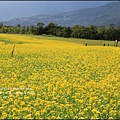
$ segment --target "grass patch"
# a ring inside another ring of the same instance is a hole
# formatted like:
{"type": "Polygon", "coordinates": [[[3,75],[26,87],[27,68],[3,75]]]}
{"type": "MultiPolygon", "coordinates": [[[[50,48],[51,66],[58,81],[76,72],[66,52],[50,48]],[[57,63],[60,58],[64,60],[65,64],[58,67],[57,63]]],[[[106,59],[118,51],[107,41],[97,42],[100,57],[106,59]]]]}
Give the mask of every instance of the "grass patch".
{"type": "MultiPolygon", "coordinates": [[[[48,40],[46,41],[50,40],[54,41],[53,40],[57,41],[68,42],[72,43],[81,44],[85,46],[86,42],[87,44],[87,46],[103,46],[105,43],[105,46],[108,46],[109,43],[109,46],[114,46],[114,41],[100,40],[91,40],[85,39],[69,38],[65,38],[59,37],[48,35],[39,35],[41,36],[35,35],[26,35],[14,34],[16,35],[8,34],[0,34],[0,41],[5,43],[8,44],[16,43],[20,44],[27,43],[38,43],[36,44],[40,43],[38,44],[42,43],[41,40],[43,41],[44,40],[48,40]],[[19,39],[17,38],[19,35],[19,39]]],[[[118,46],[119,47],[120,47],[119,43],[118,46]]]]}

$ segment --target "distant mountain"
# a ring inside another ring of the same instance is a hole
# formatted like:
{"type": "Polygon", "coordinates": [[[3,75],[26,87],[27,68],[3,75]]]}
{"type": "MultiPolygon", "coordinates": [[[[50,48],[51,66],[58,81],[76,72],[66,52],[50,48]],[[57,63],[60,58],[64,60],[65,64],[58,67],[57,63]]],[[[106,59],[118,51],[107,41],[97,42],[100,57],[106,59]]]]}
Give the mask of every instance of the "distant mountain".
{"type": "Polygon", "coordinates": [[[90,1],[88,2],[84,1],[86,2],[80,1],[0,1],[0,21],[4,21],[9,20],[20,17],[27,17],[36,15],[45,14],[54,14],[59,13],[66,12],[79,9],[83,9],[93,7],[91,8],[96,7],[97,7],[105,4],[109,2],[107,1],[92,2],[90,1]]]}
{"type": "Polygon", "coordinates": [[[105,5],[98,7],[95,8],[81,9],[73,11],[56,14],[48,15],[40,15],[29,17],[24,17],[15,19],[8,21],[4,21],[3,24],[6,25],[14,25],[16,26],[17,24],[26,25],[35,25],[39,22],[44,22],[45,24],[46,25],[50,23],[51,22],[57,23],[59,25],[66,26],[70,26],[70,27],[78,24],[79,25],[87,26],[90,25],[96,25],[96,26],[100,25],[109,26],[109,24],[114,23],[116,27],[117,26],[120,25],[120,2],[112,2],[105,5]]]}

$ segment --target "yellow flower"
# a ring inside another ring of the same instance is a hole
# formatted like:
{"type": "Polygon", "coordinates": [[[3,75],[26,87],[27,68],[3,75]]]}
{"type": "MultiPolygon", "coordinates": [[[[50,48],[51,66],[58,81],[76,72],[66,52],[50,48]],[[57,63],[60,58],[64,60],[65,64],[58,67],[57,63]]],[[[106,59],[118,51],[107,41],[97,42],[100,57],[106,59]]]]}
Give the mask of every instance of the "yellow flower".
{"type": "Polygon", "coordinates": [[[104,110],[103,109],[102,113],[106,113],[108,111],[104,110]]]}
{"type": "Polygon", "coordinates": [[[56,117],[54,116],[52,116],[51,119],[56,119],[56,117]]]}
{"type": "MultiPolygon", "coordinates": [[[[96,119],[99,117],[104,119],[107,114],[108,109],[111,116],[114,120],[119,111],[117,109],[120,104],[119,97],[120,86],[119,82],[120,74],[120,64],[118,64],[120,60],[120,49],[115,47],[91,46],[82,46],[84,40],[71,39],[61,38],[42,36],[18,35],[4,34],[0,34],[0,39],[7,41],[16,43],[15,52],[14,56],[11,58],[11,51],[13,47],[13,44],[4,44],[0,42],[0,111],[4,117],[19,117],[18,114],[23,114],[26,119],[31,118],[35,116],[38,118],[43,118],[45,116],[53,118],[66,117],[66,118],[70,117],[77,118],[77,114],[80,120],[81,117],[88,118],[92,118],[96,119]],[[82,44],[77,44],[73,42],[81,43],[82,44]],[[20,42],[21,44],[16,44],[20,42]],[[7,116],[7,112],[9,115],[7,116]]],[[[99,41],[91,41],[86,42],[101,42],[99,41]]]]}
{"type": "Polygon", "coordinates": [[[38,116],[40,115],[40,112],[38,110],[35,115],[38,116]]]}
{"type": "Polygon", "coordinates": [[[22,101],[20,103],[21,106],[25,105],[25,103],[26,102],[22,101]]]}
{"type": "Polygon", "coordinates": [[[80,112],[81,116],[82,115],[86,114],[84,112],[80,112]]]}
{"type": "Polygon", "coordinates": [[[31,119],[31,114],[29,114],[24,117],[26,119],[31,119]]]}
{"type": "Polygon", "coordinates": [[[2,114],[1,119],[5,119],[7,117],[7,113],[3,111],[2,114]]]}
{"type": "Polygon", "coordinates": [[[17,111],[17,108],[13,108],[12,111],[13,112],[17,111]]]}
{"type": "Polygon", "coordinates": [[[82,100],[77,101],[81,104],[85,101],[82,100]]]}

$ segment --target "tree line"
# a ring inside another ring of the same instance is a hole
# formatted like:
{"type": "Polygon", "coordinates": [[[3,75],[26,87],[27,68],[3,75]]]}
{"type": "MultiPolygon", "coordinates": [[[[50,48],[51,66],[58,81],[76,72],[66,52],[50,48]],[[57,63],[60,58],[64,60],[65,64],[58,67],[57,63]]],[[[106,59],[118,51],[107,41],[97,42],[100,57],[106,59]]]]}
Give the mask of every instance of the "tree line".
{"type": "Polygon", "coordinates": [[[45,25],[43,22],[38,22],[36,26],[30,25],[32,26],[22,26],[19,24],[16,26],[6,26],[2,24],[4,23],[0,23],[0,33],[15,34],[26,34],[41,35],[45,34],[46,35],[52,35],[60,37],[71,38],[69,37],[77,38],[86,39],[103,40],[112,40],[119,39],[120,37],[120,26],[116,27],[114,27],[114,24],[110,24],[109,27],[106,28],[105,26],[92,26],[94,25],[86,26],[76,25],[72,27],[68,27],[60,26],[57,24],[52,22],[50,23],[46,26],[45,25]]]}

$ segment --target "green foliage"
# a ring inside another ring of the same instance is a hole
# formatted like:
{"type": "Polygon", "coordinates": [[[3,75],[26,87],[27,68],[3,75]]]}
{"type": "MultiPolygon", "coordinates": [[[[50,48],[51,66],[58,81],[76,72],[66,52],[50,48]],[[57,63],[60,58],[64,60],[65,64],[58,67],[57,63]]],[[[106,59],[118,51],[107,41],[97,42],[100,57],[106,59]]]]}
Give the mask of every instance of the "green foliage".
{"type": "Polygon", "coordinates": [[[30,25],[32,26],[24,26],[22,27],[19,23],[16,27],[14,26],[4,26],[1,22],[0,25],[0,33],[17,34],[25,34],[42,35],[48,35],[61,37],[70,38],[70,37],[77,38],[86,39],[103,40],[112,40],[112,41],[116,39],[118,39],[119,41],[120,35],[120,26],[119,26],[115,28],[113,23],[112,22],[109,26],[109,28],[107,28],[104,26],[95,26],[91,25],[86,27],[85,26],[77,25],[74,26],[70,28],[71,27],[66,27],[60,26],[55,23],[52,22],[50,23],[46,26],[45,25],[43,22],[39,22],[35,25],[37,26],[30,25]]]}

